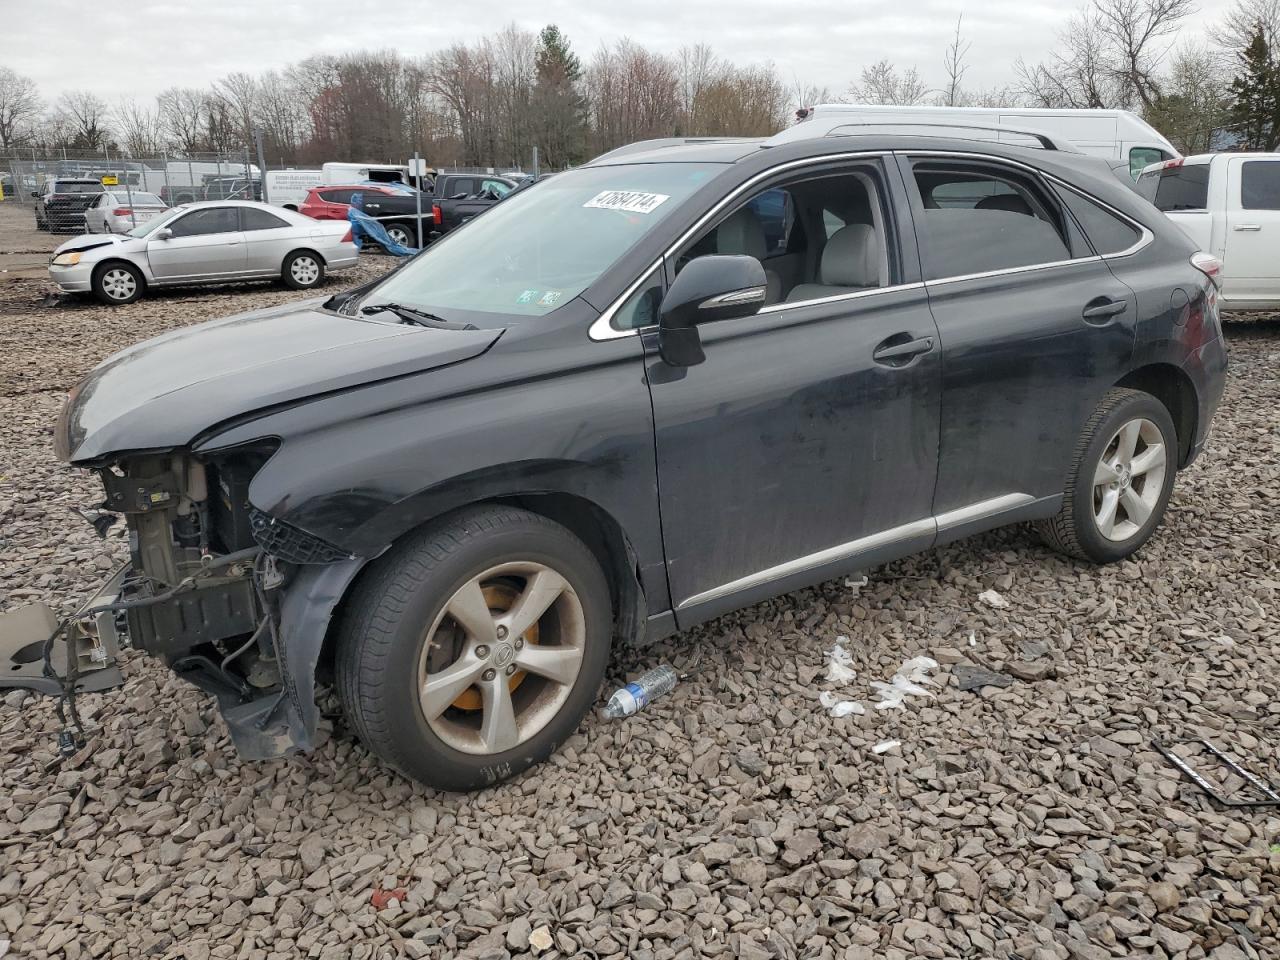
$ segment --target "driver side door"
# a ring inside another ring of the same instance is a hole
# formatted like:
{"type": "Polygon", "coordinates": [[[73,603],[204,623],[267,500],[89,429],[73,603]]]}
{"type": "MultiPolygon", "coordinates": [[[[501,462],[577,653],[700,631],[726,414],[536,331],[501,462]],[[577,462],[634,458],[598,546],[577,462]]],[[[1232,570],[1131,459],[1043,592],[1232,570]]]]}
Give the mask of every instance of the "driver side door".
{"type": "Polygon", "coordinates": [[[236,276],[245,272],[247,255],[244,235],[240,228],[238,208],[233,206],[198,208],[166,225],[172,236],[162,239],[152,238],[147,245],[147,254],[153,277],[160,283],[236,276]]]}

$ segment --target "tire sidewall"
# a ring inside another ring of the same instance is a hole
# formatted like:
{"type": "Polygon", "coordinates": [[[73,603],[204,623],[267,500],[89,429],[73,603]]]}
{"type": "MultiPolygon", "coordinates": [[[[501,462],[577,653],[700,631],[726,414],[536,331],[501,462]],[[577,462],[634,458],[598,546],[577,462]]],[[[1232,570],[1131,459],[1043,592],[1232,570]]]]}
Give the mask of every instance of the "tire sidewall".
{"type": "Polygon", "coordinates": [[[394,628],[395,637],[383,680],[383,711],[396,740],[391,763],[411,778],[451,790],[471,790],[487,787],[516,775],[550,756],[575,730],[597,696],[609,658],[612,629],[612,614],[607,583],[592,553],[573,536],[542,525],[521,525],[517,528],[496,529],[469,539],[462,547],[433,566],[424,585],[411,596],[394,628]],[[583,607],[586,647],[580,672],[565,703],[543,729],[511,750],[491,755],[466,754],[445,744],[431,728],[419,706],[416,690],[418,666],[426,631],[448,599],[469,580],[492,566],[513,560],[535,561],[555,569],[572,585],[583,607]]]}
{"type": "Polygon", "coordinates": [[[1140,394],[1124,400],[1099,423],[1078,468],[1072,517],[1079,543],[1090,558],[1099,563],[1117,562],[1130,556],[1148,540],[1161,523],[1170,498],[1175,479],[1178,454],[1178,440],[1171,417],[1162,403],[1150,395],[1140,394]],[[1114,435],[1125,422],[1140,418],[1149,420],[1156,425],[1162,436],[1166,451],[1166,468],[1160,497],[1150,516],[1137,533],[1123,541],[1114,541],[1107,538],[1098,530],[1093,510],[1093,478],[1102,456],[1114,435]]]}
{"type": "Polygon", "coordinates": [[[282,280],[289,288],[302,290],[311,289],[319,286],[324,281],[324,262],[320,256],[309,251],[303,250],[293,252],[285,259],[282,269],[282,280]],[[316,280],[310,284],[300,282],[292,275],[292,268],[295,261],[303,256],[311,259],[317,264],[318,272],[316,280]]]}

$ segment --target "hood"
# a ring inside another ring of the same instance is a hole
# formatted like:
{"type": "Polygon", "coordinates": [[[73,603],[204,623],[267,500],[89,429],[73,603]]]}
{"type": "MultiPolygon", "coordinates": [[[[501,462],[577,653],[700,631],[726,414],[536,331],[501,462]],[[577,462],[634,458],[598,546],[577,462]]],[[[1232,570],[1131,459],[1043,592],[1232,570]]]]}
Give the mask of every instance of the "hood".
{"type": "Polygon", "coordinates": [[[101,250],[101,255],[132,252],[145,248],[146,240],[120,235],[96,234],[83,234],[66,241],[57,247],[52,256],[57,256],[65,253],[77,251],[85,252],[93,250],[101,250]]]}
{"type": "Polygon", "coordinates": [[[200,434],[221,423],[259,411],[463,361],[484,353],[504,330],[444,330],[340,315],[319,309],[320,299],[236,316],[178,330],[132,347],[105,360],[71,391],[54,434],[58,457],[69,462],[92,462],[122,451],[168,449],[188,445],[200,434]]]}

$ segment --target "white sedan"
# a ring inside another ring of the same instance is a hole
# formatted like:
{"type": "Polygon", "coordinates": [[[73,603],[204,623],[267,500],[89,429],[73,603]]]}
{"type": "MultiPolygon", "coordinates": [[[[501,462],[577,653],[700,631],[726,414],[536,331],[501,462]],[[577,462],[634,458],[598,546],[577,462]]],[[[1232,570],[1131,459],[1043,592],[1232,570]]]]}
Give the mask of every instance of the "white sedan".
{"type": "Polygon", "coordinates": [[[148,288],[258,279],[279,279],[296,290],[318,286],[326,273],[355,266],[358,255],[349,224],[344,221],[318,221],[291,211],[252,201],[220,201],[188,204],[176,207],[122,235],[80,235],[57,248],[49,267],[51,279],[65,292],[92,292],[103,304],[122,305],[138,299],[148,288]]]}
{"type": "Polygon", "coordinates": [[[169,209],[166,203],[154,194],[138,191],[106,191],[86,210],[84,216],[86,232],[92,234],[122,234],[152,220],[169,209]]]}

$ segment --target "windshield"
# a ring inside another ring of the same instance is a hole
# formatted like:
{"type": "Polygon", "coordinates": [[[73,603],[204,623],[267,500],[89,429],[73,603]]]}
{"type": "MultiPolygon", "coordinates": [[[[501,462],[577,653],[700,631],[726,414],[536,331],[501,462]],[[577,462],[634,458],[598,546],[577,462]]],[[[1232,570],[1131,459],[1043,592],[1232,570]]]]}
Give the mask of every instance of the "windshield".
{"type": "Polygon", "coordinates": [[[98,193],[103,191],[102,184],[95,182],[78,182],[56,181],[50,192],[61,194],[75,194],[98,193]]]}
{"type": "Polygon", "coordinates": [[[400,303],[434,313],[451,309],[541,317],[578,296],[638,241],[682,205],[683,201],[723,168],[717,164],[661,163],[581,168],[549,179],[535,190],[522,191],[496,205],[456,233],[445,238],[370,292],[364,303],[400,303]]]}
{"type": "Polygon", "coordinates": [[[148,221],[139,225],[128,231],[126,235],[137,238],[143,238],[171,222],[178,216],[186,212],[188,208],[180,206],[167,210],[148,221]]]}

